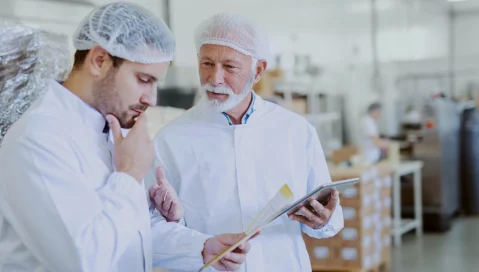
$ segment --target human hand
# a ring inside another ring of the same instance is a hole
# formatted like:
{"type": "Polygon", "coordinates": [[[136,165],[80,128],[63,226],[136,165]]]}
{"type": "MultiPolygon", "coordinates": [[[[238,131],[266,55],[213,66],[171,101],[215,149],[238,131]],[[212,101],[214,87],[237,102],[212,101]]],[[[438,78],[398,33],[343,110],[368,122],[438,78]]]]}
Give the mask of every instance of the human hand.
{"type": "MultiPolygon", "coordinates": [[[[245,232],[240,234],[222,234],[208,239],[205,244],[203,252],[203,259],[205,264],[212,260],[222,253],[225,250],[235,244],[239,241],[245,237],[245,232]]],[[[225,255],[222,259],[217,262],[212,264],[211,266],[220,271],[234,271],[239,269],[244,261],[245,261],[246,255],[249,251],[251,246],[250,247],[249,241],[261,233],[259,231],[231,252],[225,255]]]]}
{"type": "Polygon", "coordinates": [[[332,215],[337,205],[339,198],[339,193],[335,188],[331,193],[326,205],[321,204],[318,200],[314,199],[310,200],[309,206],[304,206],[299,209],[301,215],[297,215],[293,213],[289,213],[288,216],[292,219],[308,226],[314,229],[318,229],[324,226],[328,222],[332,215]]]}
{"type": "Polygon", "coordinates": [[[146,117],[144,113],[139,115],[139,116],[135,124],[126,137],[122,136],[120,123],[117,118],[112,115],[107,115],[106,118],[112,131],[114,142],[114,164],[116,168],[116,171],[126,173],[133,177],[140,183],[141,183],[146,173],[152,166],[155,154],[153,144],[148,134],[146,117]]]}
{"type": "Polygon", "coordinates": [[[159,166],[156,171],[157,184],[154,184],[149,190],[149,194],[151,199],[155,205],[155,207],[165,218],[169,222],[178,222],[184,215],[184,209],[178,198],[177,194],[173,187],[169,183],[166,179],[164,169],[159,166]]]}

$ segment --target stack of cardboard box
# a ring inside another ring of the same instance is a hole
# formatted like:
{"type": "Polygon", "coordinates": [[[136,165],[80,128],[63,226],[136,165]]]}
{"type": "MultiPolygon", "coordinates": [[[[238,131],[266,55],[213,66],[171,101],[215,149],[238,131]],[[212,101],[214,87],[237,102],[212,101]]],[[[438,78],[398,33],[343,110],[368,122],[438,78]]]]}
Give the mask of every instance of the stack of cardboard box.
{"type": "Polygon", "coordinates": [[[391,232],[391,169],[388,163],[384,162],[373,166],[342,169],[331,169],[332,179],[336,181],[352,178],[359,177],[360,181],[356,186],[345,191],[340,197],[341,205],[343,209],[344,227],[335,237],[319,240],[304,236],[314,271],[345,270],[367,270],[390,264],[391,232]]]}

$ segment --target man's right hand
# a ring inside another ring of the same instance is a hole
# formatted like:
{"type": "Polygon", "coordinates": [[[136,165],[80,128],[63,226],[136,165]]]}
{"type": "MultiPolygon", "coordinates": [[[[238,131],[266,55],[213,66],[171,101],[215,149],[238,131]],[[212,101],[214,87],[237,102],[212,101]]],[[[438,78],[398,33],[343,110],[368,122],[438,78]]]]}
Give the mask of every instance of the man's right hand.
{"type": "MultiPolygon", "coordinates": [[[[245,237],[245,233],[239,234],[222,234],[208,239],[205,244],[203,252],[203,259],[205,264],[219,255],[225,250],[236,243],[240,240],[245,237]]],[[[253,236],[239,246],[234,250],[226,255],[219,261],[213,264],[211,266],[220,271],[234,271],[239,269],[245,260],[246,256],[250,249],[250,245],[248,241],[252,239],[257,236],[259,232],[253,236]]]]}
{"type": "Polygon", "coordinates": [[[112,131],[114,142],[114,164],[116,168],[116,171],[126,173],[133,177],[140,183],[141,183],[146,173],[152,166],[155,156],[154,147],[147,130],[147,122],[145,114],[143,112],[138,118],[135,124],[126,137],[122,136],[120,123],[117,118],[112,115],[105,116],[112,131]]]}

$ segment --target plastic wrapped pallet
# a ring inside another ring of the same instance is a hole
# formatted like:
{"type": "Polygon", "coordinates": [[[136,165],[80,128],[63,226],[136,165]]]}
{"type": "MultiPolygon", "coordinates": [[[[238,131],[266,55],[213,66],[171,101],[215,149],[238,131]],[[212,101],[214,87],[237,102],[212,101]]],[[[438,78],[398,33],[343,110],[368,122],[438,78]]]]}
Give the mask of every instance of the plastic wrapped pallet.
{"type": "Polygon", "coordinates": [[[330,168],[332,179],[336,181],[350,178],[359,177],[360,181],[355,187],[347,190],[340,196],[345,225],[342,231],[332,238],[318,240],[304,236],[314,271],[349,271],[374,269],[390,263],[390,249],[391,205],[391,173],[392,169],[387,161],[373,166],[359,166],[351,168],[330,168]]]}
{"type": "Polygon", "coordinates": [[[0,146],[4,136],[11,125],[26,111],[33,101],[43,94],[46,84],[46,80],[51,78],[59,80],[65,79],[71,68],[72,63],[66,37],[46,32],[32,28],[8,22],[0,22],[0,146]]]}

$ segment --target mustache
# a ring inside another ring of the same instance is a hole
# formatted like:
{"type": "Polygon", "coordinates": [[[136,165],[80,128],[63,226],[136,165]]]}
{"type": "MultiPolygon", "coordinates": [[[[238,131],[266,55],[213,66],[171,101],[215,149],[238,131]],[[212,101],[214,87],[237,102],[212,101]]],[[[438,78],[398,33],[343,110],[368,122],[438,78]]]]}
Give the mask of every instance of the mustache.
{"type": "Polygon", "coordinates": [[[139,111],[143,112],[147,110],[149,106],[144,104],[136,104],[138,105],[133,105],[128,108],[135,111],[139,111]]]}
{"type": "Polygon", "coordinates": [[[234,94],[233,90],[230,88],[226,86],[214,86],[209,83],[207,83],[201,86],[201,87],[203,91],[207,91],[212,92],[218,94],[225,94],[230,95],[234,94]]]}

